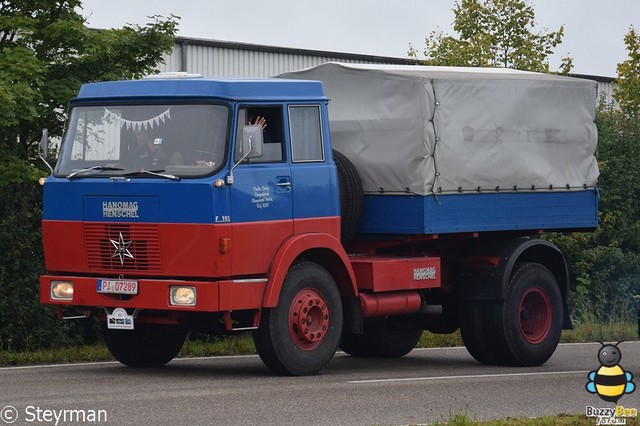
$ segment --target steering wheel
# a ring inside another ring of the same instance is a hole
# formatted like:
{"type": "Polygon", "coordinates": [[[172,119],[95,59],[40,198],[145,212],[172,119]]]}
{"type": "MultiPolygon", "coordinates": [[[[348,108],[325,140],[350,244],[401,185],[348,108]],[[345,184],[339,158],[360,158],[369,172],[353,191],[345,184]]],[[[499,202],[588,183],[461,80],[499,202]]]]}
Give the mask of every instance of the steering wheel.
{"type": "Polygon", "coordinates": [[[185,153],[185,159],[187,164],[196,164],[199,162],[201,162],[203,166],[204,164],[212,166],[217,163],[219,155],[213,152],[201,150],[190,150],[185,153]]]}

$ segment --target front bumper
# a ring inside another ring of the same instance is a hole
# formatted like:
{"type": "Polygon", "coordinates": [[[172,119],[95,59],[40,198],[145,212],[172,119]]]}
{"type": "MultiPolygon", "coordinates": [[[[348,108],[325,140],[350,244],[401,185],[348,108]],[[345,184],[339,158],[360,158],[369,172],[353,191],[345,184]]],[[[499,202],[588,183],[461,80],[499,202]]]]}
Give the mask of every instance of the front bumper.
{"type": "Polygon", "coordinates": [[[237,310],[261,309],[267,280],[263,279],[206,281],[196,281],[149,279],[138,279],[138,294],[132,295],[108,294],[98,293],[97,288],[98,278],[92,277],[64,276],[58,275],[42,275],[40,279],[40,304],[93,308],[119,308],[146,310],[209,312],[227,312],[237,310]],[[191,306],[170,305],[170,290],[171,286],[190,286],[195,288],[197,293],[197,300],[195,305],[191,306]],[[52,298],[50,292],[52,281],[68,281],[73,283],[74,291],[72,300],[61,300],[52,298]]]}

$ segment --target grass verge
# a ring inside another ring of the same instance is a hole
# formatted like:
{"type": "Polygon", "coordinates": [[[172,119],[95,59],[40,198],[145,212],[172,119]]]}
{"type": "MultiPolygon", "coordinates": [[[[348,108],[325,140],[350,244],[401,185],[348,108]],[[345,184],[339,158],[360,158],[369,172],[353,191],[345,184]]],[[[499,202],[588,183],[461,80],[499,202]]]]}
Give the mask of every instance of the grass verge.
{"type": "MultiPolygon", "coordinates": [[[[455,414],[448,419],[441,422],[437,422],[432,425],[441,426],[474,426],[478,425],[483,426],[573,426],[595,426],[597,419],[587,417],[584,415],[563,415],[534,418],[510,418],[484,421],[474,420],[463,414],[455,414]]],[[[636,426],[640,425],[640,420],[637,418],[625,418],[626,425],[632,426],[636,426]]]]}
{"type": "MultiPolygon", "coordinates": [[[[97,344],[23,352],[0,352],[0,366],[36,365],[43,364],[108,361],[113,359],[103,344],[97,344]]],[[[180,353],[179,357],[192,357],[255,354],[255,348],[250,332],[237,335],[224,337],[197,336],[186,341],[180,353]]],[[[637,340],[637,323],[620,323],[600,324],[589,322],[575,325],[574,330],[564,330],[560,341],[564,343],[605,341],[610,342],[637,340]]],[[[441,335],[424,332],[417,347],[450,347],[463,345],[459,331],[452,334],[441,335]]]]}

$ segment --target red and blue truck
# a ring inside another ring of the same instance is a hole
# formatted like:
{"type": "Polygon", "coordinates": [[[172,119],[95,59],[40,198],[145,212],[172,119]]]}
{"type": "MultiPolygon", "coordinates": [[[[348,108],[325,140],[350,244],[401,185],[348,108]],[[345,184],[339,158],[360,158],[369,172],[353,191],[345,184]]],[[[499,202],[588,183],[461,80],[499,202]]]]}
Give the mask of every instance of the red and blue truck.
{"type": "Polygon", "coordinates": [[[545,363],[557,347],[562,329],[572,327],[566,303],[570,286],[564,254],[540,235],[546,231],[571,232],[594,230],[598,220],[598,204],[595,115],[596,83],[585,80],[513,70],[329,64],[268,79],[210,79],[184,74],[162,75],[143,80],[85,83],[72,103],[56,166],[44,184],[42,232],[47,273],[40,278],[40,303],[55,306],[60,318],[97,316],[102,323],[106,346],[117,360],[129,366],[160,366],[175,358],[190,330],[219,335],[251,330],[259,356],[277,374],[306,375],[321,372],[339,347],[352,356],[402,357],[414,348],[424,330],[449,334],[459,329],[468,352],[482,363],[533,366],[545,363]]]}

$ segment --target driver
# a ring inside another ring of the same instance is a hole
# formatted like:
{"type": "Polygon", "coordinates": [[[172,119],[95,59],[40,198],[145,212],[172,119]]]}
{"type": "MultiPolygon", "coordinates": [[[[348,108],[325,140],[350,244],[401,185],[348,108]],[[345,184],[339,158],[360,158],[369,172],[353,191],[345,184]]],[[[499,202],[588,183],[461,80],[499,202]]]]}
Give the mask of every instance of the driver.
{"type": "Polygon", "coordinates": [[[136,139],[136,143],[130,146],[129,159],[133,164],[134,170],[148,170],[150,171],[163,169],[165,164],[165,155],[162,143],[162,138],[153,138],[145,127],[134,130],[136,139]]]}

